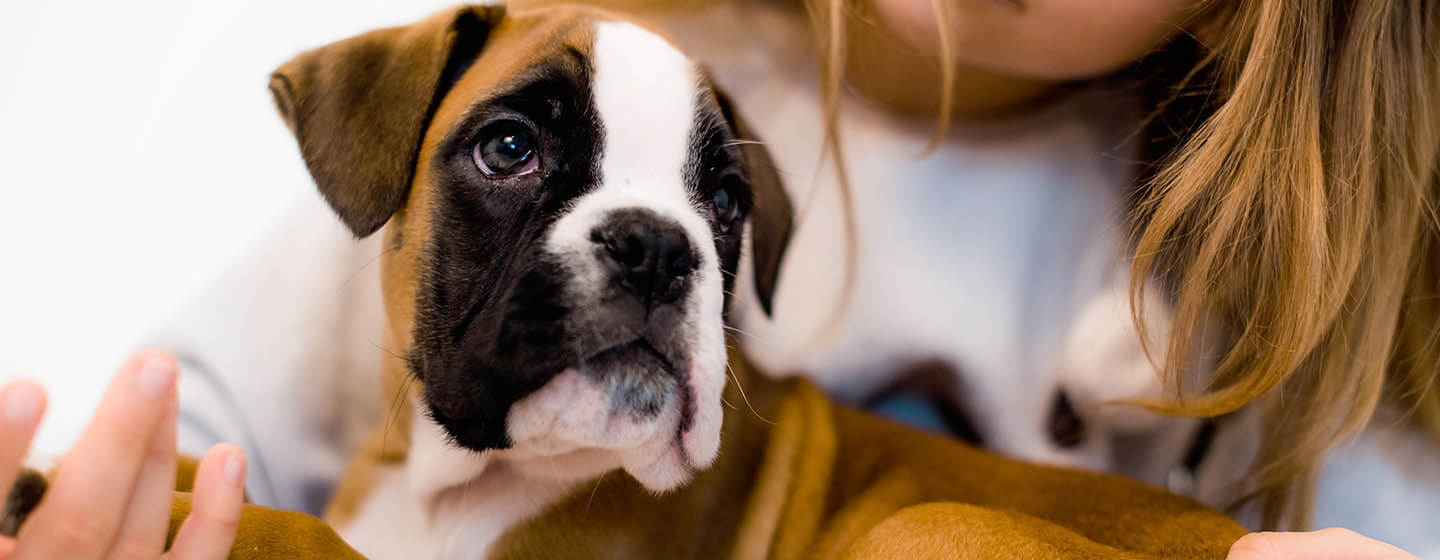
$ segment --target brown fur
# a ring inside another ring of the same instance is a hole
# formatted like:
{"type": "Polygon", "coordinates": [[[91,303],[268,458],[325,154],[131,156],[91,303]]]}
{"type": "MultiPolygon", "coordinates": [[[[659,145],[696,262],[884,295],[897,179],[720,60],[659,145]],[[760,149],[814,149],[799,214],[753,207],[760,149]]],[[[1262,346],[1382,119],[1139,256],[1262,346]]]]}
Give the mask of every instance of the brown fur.
{"type": "MultiPolygon", "coordinates": [[[[234,543],[228,556],[229,560],[298,559],[356,560],[365,558],[352,549],[327,525],[312,516],[296,512],[277,510],[246,504],[243,509],[234,543]]],[[[189,515],[193,495],[187,492],[175,492],[166,544],[167,549],[172,545],[183,521],[189,515]]]]}

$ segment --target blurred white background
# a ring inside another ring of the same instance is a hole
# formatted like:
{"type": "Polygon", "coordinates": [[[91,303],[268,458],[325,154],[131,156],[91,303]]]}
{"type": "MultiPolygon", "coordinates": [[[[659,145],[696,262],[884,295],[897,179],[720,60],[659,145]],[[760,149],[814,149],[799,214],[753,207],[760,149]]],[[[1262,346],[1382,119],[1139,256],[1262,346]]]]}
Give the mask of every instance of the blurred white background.
{"type": "Polygon", "coordinates": [[[89,418],[110,375],[138,341],[217,276],[302,197],[316,196],[290,136],[273,110],[266,86],[269,72],[296,52],[366,30],[418,19],[451,1],[328,0],[185,1],[181,0],[29,2],[0,1],[0,382],[22,377],[38,379],[50,392],[50,409],[35,445],[50,452],[67,449],[89,418]]]}

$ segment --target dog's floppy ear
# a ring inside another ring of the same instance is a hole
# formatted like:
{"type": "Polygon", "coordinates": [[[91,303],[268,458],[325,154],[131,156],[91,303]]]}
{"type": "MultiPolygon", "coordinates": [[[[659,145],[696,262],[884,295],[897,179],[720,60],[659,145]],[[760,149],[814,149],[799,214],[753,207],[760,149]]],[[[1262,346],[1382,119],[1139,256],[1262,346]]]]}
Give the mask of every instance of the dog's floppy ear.
{"type": "Polygon", "coordinates": [[[793,221],[793,209],[779,174],[764,145],[739,115],[726,95],[715,87],[716,99],[724,116],[734,129],[738,140],[742,141],[740,148],[753,194],[753,208],[750,216],[753,271],[755,288],[762,308],[767,315],[773,316],[773,298],[778,282],[781,264],[792,233],[793,221]]]}
{"type": "Polygon", "coordinates": [[[402,206],[409,191],[422,138],[435,109],[449,87],[477,57],[491,31],[505,15],[503,6],[477,6],[453,9],[409,26],[380,29],[300,54],[271,74],[270,86],[277,108],[297,139],[304,160],[322,195],[356,237],[365,237],[376,231],[402,206]]]}

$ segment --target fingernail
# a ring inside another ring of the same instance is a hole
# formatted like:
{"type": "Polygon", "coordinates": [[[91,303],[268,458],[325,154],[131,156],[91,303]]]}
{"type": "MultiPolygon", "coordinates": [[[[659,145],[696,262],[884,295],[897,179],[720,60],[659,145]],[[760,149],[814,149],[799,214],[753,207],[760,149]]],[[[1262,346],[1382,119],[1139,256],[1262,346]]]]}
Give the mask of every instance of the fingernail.
{"type": "Polygon", "coordinates": [[[37,388],[32,385],[24,384],[12,387],[3,405],[5,421],[13,425],[28,425],[36,421],[42,405],[43,396],[37,388]]]}
{"type": "Polygon", "coordinates": [[[145,359],[141,366],[138,382],[140,390],[147,395],[153,397],[158,397],[167,393],[174,380],[176,373],[168,360],[151,357],[145,359]]]}
{"type": "Polygon", "coordinates": [[[245,460],[243,454],[238,453],[231,453],[226,459],[223,468],[223,474],[227,482],[235,486],[241,486],[245,468],[245,460]]]}

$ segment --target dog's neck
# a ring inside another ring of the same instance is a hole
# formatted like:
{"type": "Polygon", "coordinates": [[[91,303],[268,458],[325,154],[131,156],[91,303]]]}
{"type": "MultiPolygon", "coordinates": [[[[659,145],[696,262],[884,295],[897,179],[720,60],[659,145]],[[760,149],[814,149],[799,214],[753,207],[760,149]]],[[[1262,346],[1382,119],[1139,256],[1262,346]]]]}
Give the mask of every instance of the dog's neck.
{"type": "MultiPolygon", "coordinates": [[[[775,383],[750,372],[748,367],[734,366],[732,382],[725,389],[725,441],[717,464],[709,471],[698,473],[696,482],[658,498],[620,471],[612,458],[598,453],[551,457],[525,457],[503,451],[477,453],[454,446],[440,427],[427,417],[413,382],[406,384],[401,360],[387,360],[386,393],[390,396],[386,418],[370,448],[362,452],[379,466],[369,475],[346,479],[370,479],[371,485],[360,489],[355,503],[345,507],[346,490],[342,488],[327,517],[354,547],[375,557],[416,555],[416,545],[425,549],[420,556],[440,558],[482,557],[500,540],[550,508],[571,500],[597,499],[630,503],[654,500],[678,500],[709,504],[713,496],[745,494],[777,408],[775,383]]],[[[595,506],[594,515],[607,515],[607,506],[595,506]]],[[[591,515],[588,504],[575,515],[591,515]]]]}
{"type": "Polygon", "coordinates": [[[816,388],[801,380],[772,380],[755,373],[739,353],[732,350],[730,357],[732,374],[723,394],[723,439],[719,455],[712,467],[695,473],[688,485],[657,495],[623,472],[612,472],[579,485],[553,504],[506,531],[488,549],[494,557],[543,557],[563,550],[584,551],[584,556],[627,558],[680,557],[719,557],[727,553],[733,558],[775,557],[779,549],[798,554],[804,549],[791,546],[812,541],[824,508],[811,506],[823,503],[831,485],[836,442],[829,403],[816,388]]]}
{"type": "Polygon", "coordinates": [[[442,429],[412,405],[411,447],[403,470],[413,508],[420,513],[423,523],[437,539],[437,557],[477,557],[510,528],[559,501],[582,482],[614,467],[595,462],[588,464],[570,459],[551,468],[544,459],[509,457],[505,451],[472,452],[451,445],[442,429]]]}
{"type": "Polygon", "coordinates": [[[326,517],[352,546],[372,557],[482,558],[491,545],[510,529],[562,500],[579,484],[615,467],[571,458],[557,463],[543,458],[513,457],[503,451],[475,452],[454,446],[442,428],[428,418],[414,382],[409,382],[401,360],[387,360],[384,382],[387,407],[384,419],[337,490],[326,517]]]}

